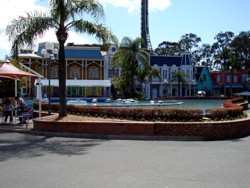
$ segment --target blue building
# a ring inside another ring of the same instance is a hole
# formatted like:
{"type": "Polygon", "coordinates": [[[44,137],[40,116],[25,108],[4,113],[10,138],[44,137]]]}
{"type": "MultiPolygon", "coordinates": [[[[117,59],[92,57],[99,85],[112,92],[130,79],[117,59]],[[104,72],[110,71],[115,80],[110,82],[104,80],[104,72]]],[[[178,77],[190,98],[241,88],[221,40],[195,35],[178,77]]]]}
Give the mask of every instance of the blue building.
{"type": "Polygon", "coordinates": [[[212,95],[213,91],[213,82],[210,76],[209,69],[205,66],[201,66],[203,67],[194,67],[194,71],[195,77],[197,81],[196,91],[198,92],[199,91],[203,91],[207,94],[205,95],[212,95]]]}

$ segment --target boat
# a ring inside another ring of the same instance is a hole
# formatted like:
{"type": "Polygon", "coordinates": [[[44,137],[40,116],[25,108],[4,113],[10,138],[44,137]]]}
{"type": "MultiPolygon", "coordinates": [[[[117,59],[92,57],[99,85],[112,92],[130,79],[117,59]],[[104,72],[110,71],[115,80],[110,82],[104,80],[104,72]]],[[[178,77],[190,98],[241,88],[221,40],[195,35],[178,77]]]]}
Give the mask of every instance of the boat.
{"type": "Polygon", "coordinates": [[[109,103],[112,102],[113,102],[110,98],[109,98],[104,101],[109,103]]]}
{"type": "Polygon", "coordinates": [[[97,103],[99,101],[95,98],[93,98],[91,102],[93,103],[97,103]]]}
{"type": "Polygon", "coordinates": [[[162,104],[163,102],[164,101],[160,100],[156,102],[159,104],[162,104]]]}
{"type": "Polygon", "coordinates": [[[67,104],[78,105],[87,105],[87,101],[86,100],[78,99],[70,99],[72,100],[68,100],[67,103],[67,104]]]}
{"type": "Polygon", "coordinates": [[[118,98],[117,100],[116,98],[116,102],[122,102],[122,99],[118,98]]]}
{"type": "Polygon", "coordinates": [[[127,103],[125,104],[130,103],[138,103],[138,101],[134,99],[124,99],[123,98],[122,103],[127,103]]]}

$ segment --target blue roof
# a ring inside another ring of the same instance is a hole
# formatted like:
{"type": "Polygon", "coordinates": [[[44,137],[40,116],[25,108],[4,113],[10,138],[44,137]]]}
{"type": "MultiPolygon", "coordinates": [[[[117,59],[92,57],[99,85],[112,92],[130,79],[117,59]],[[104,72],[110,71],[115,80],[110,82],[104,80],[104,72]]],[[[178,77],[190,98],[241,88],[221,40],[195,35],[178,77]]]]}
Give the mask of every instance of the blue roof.
{"type": "Polygon", "coordinates": [[[150,63],[152,67],[155,64],[159,66],[163,66],[164,64],[168,66],[177,65],[175,66],[188,65],[192,65],[190,54],[186,53],[185,54],[178,56],[151,56],[151,58],[150,63]]]}
{"type": "Polygon", "coordinates": [[[87,59],[103,59],[103,57],[101,53],[100,49],[96,48],[83,48],[65,47],[65,56],[66,58],[70,58],[87,59]]]}
{"type": "Polygon", "coordinates": [[[159,66],[163,66],[164,64],[168,66],[177,65],[175,66],[180,66],[181,64],[182,56],[151,56],[150,62],[151,66],[155,65],[155,64],[159,66]]]}
{"type": "MultiPolygon", "coordinates": [[[[88,47],[70,46],[65,46],[65,58],[70,59],[98,59],[102,60],[103,58],[102,54],[101,53],[100,48],[94,47],[88,47]]],[[[42,56],[44,56],[41,54],[41,50],[45,48],[45,43],[40,43],[38,48],[37,55],[42,56]]],[[[57,46],[58,46],[58,44],[54,44],[57,46]]]]}

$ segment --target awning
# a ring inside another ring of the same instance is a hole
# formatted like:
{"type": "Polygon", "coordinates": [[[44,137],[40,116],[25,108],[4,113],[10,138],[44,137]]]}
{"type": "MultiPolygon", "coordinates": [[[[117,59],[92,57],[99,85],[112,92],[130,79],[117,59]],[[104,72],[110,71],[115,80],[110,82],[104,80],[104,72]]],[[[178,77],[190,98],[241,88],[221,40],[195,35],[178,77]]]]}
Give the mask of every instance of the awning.
{"type": "MultiPolygon", "coordinates": [[[[67,79],[66,81],[66,85],[67,87],[71,86],[88,87],[111,87],[111,81],[109,80],[72,80],[67,79]]],[[[56,87],[60,86],[59,85],[59,80],[57,79],[50,79],[50,85],[56,87]]],[[[41,82],[42,86],[48,86],[49,84],[49,80],[47,79],[41,79],[41,82]]],[[[38,85],[38,81],[36,78],[35,83],[35,85],[38,85]]]]}

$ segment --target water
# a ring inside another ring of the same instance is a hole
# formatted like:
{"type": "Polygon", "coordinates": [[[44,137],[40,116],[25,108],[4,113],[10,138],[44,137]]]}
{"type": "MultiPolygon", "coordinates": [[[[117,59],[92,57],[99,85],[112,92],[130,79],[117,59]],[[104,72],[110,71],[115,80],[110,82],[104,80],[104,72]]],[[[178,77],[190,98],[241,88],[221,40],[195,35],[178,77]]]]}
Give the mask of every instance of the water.
{"type": "Polygon", "coordinates": [[[222,108],[223,106],[222,107],[223,100],[203,100],[195,99],[191,100],[185,99],[187,100],[162,100],[162,103],[157,103],[157,99],[154,103],[150,103],[149,101],[140,101],[137,103],[131,103],[111,102],[95,102],[97,103],[87,102],[82,101],[77,102],[77,105],[90,106],[111,107],[118,108],[168,108],[187,109],[200,109],[204,110],[212,108],[222,108]]]}

